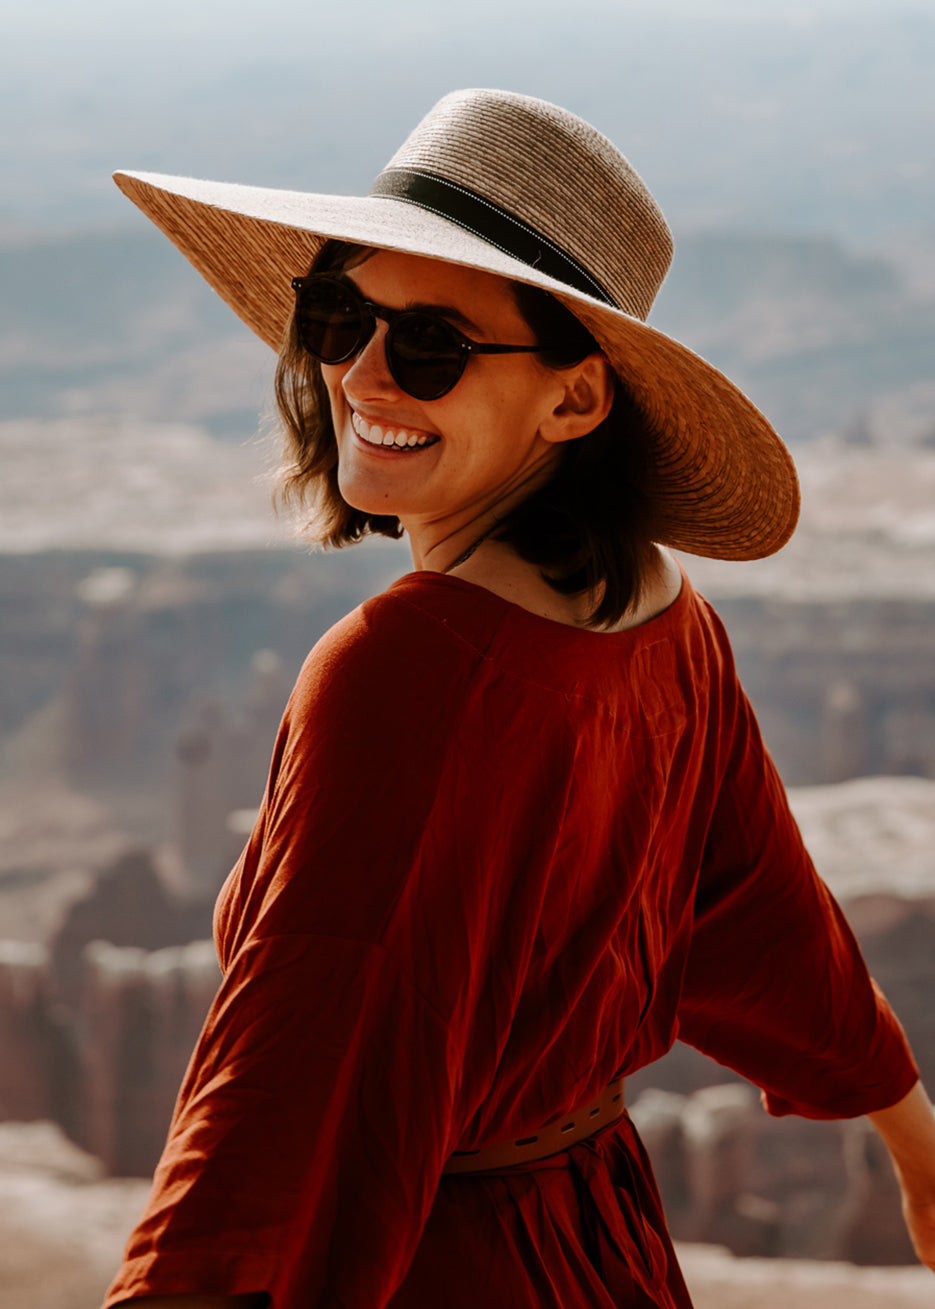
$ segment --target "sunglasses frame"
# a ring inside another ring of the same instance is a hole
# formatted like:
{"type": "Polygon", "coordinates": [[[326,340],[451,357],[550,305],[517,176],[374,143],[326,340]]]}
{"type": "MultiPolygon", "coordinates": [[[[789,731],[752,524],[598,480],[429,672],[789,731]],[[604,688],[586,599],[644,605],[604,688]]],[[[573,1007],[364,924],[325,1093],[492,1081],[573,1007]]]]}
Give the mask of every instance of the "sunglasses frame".
{"type": "Polygon", "coordinates": [[[334,365],[346,362],[365,348],[375,332],[377,319],[389,325],[383,344],[387,366],[394,381],[405,393],[423,401],[436,400],[449,393],[460,381],[471,354],[491,355],[540,352],[548,348],[542,344],[522,345],[476,342],[463,333],[441,314],[417,310],[393,309],[366,299],[352,283],[338,276],[323,273],[293,278],[291,284],[296,296],[295,317],[299,341],[304,349],[321,363],[334,365]],[[442,326],[460,353],[451,361],[457,370],[452,381],[430,394],[419,394],[410,390],[398,374],[399,361],[394,348],[395,332],[406,319],[428,320],[434,327],[442,326]],[[353,347],[338,358],[326,359],[309,347],[302,337],[301,320],[301,296],[310,286],[325,283],[336,286],[358,305],[360,316],[360,334],[353,347]]]}

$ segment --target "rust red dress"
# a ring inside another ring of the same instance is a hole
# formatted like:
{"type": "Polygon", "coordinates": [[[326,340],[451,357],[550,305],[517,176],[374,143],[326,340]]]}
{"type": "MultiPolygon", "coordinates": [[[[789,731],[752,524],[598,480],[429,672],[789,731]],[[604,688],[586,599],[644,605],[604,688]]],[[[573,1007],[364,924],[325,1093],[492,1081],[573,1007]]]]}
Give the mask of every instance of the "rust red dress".
{"type": "Polygon", "coordinates": [[[448,1154],[531,1132],[663,1054],[679,1036],[764,1087],[771,1113],[850,1117],[897,1102],[918,1077],[899,1025],[872,984],[837,905],[813,871],[736,676],[720,622],[688,585],[667,612],[633,631],[602,635],[546,621],[456,577],[410,574],[340,622],[311,652],[286,712],[257,826],[219,901],[215,931],[225,977],[187,1074],[148,1206],[106,1303],[144,1294],[269,1292],[275,1309],[600,1309],[690,1305],[667,1232],[649,1165],[629,1118],[552,1159],[491,1174],[442,1176],[448,1154]]]}

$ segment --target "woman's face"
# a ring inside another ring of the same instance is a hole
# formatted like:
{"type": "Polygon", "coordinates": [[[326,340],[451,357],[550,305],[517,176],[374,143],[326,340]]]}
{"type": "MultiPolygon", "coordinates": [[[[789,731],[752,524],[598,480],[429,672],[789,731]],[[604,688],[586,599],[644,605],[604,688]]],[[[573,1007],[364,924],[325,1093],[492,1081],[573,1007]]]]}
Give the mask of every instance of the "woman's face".
{"type": "MultiPolygon", "coordinates": [[[[412,538],[422,532],[440,541],[519,502],[549,476],[559,456],[559,442],[550,438],[549,416],[565,391],[564,372],[546,369],[533,354],[471,356],[460,379],[449,393],[434,401],[417,400],[398,387],[387,367],[384,345],[387,323],[378,320],[374,336],[354,359],[339,365],[322,365],[338,447],[338,477],[341,494],[350,505],[365,512],[397,516],[412,538]],[[417,444],[382,444],[390,431],[417,444]]],[[[476,342],[535,345],[534,335],[520,313],[508,282],[498,276],[427,258],[380,250],[344,274],[369,301],[394,309],[431,307],[476,342]]]]}

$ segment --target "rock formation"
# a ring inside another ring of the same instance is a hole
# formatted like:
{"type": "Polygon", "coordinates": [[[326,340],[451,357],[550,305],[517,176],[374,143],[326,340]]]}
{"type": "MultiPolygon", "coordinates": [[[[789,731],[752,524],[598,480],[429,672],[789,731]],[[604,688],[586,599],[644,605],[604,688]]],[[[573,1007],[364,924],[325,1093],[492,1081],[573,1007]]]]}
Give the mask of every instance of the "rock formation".
{"type": "Polygon", "coordinates": [[[7,1120],[53,1117],[53,1092],[51,1081],[49,1026],[53,1014],[47,949],[40,944],[0,940],[0,1052],[0,1119],[7,1120]]]}
{"type": "Polygon", "coordinates": [[[81,1072],[79,1121],[75,1135],[80,1144],[103,1162],[109,1173],[124,1176],[149,1176],[160,1154],[179,1085],[220,977],[212,943],[205,941],[149,952],[133,947],[117,947],[98,940],[87,947],[84,958],[86,974],[76,1021],[81,1072]]]}
{"type": "Polygon", "coordinates": [[[755,1090],[746,1084],[737,1082],[706,1087],[688,1096],[648,1089],[630,1109],[652,1159],[672,1231],[676,1239],[724,1246],[736,1255],[844,1260],[869,1265],[910,1263],[914,1257],[901,1219],[898,1188],[884,1148],[865,1119],[822,1122],[796,1118],[773,1119],[764,1113],[755,1090]]]}

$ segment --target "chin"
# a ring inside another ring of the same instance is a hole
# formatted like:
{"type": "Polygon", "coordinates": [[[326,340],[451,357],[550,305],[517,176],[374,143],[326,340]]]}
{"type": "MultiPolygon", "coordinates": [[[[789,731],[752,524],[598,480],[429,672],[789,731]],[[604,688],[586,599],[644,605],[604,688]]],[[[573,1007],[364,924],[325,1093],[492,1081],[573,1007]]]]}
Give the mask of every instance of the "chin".
{"type": "Polygon", "coordinates": [[[384,516],[397,516],[399,512],[395,504],[386,494],[385,488],[380,489],[363,487],[351,481],[349,485],[344,485],[339,478],[338,490],[342,498],[349,507],[362,513],[384,516]]]}

